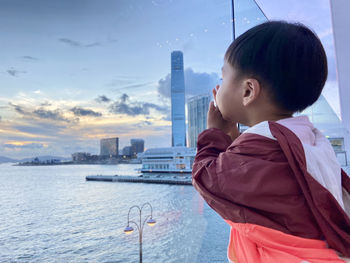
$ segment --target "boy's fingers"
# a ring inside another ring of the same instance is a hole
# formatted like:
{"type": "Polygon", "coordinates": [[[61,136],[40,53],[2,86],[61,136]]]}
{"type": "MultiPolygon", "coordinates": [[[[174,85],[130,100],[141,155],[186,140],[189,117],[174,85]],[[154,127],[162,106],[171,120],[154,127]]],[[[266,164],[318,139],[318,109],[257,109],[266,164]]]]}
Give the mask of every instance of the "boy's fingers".
{"type": "Polygon", "coordinates": [[[215,107],[216,108],[214,104],[214,101],[210,101],[209,110],[210,112],[215,111],[215,107]]]}
{"type": "Polygon", "coordinates": [[[217,93],[216,89],[213,89],[213,94],[215,105],[216,103],[216,97],[217,93]]]}

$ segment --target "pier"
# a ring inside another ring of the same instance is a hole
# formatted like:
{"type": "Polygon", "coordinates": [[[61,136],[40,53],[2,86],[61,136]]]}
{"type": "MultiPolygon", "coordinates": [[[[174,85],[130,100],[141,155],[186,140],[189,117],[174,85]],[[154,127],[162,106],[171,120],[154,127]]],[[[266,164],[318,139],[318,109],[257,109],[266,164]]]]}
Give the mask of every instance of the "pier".
{"type": "Polygon", "coordinates": [[[150,175],[136,176],[120,176],[116,175],[112,176],[100,175],[89,175],[91,176],[86,176],[86,181],[96,181],[115,182],[119,182],[140,183],[161,184],[165,184],[186,185],[192,185],[192,180],[191,176],[184,176],[182,175],[178,176],[174,175],[172,176],[156,175],[148,176],[150,175]]]}

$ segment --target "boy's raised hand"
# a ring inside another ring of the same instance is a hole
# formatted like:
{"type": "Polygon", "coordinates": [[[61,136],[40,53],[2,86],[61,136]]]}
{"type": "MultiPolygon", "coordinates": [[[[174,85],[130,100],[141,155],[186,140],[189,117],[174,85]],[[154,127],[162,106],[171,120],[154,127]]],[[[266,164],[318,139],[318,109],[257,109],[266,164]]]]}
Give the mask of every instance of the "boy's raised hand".
{"type": "MultiPolygon", "coordinates": [[[[232,138],[232,140],[236,139],[239,135],[239,132],[237,127],[237,123],[228,121],[223,118],[221,113],[218,107],[216,106],[214,105],[214,101],[211,101],[210,103],[208,112],[207,117],[207,128],[215,128],[220,129],[232,138]]],[[[216,99],[216,93],[219,88],[218,84],[214,90],[213,88],[213,92],[215,103],[217,106],[216,99]]]]}

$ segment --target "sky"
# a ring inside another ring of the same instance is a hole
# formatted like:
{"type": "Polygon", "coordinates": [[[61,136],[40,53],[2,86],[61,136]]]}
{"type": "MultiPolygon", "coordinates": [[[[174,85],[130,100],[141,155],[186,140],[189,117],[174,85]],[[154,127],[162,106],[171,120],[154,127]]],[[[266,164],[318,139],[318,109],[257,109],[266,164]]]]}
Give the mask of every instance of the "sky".
{"type": "MultiPolygon", "coordinates": [[[[175,50],[183,50],[184,58],[186,98],[208,92],[219,83],[224,54],[232,39],[231,0],[106,0],[62,0],[58,1],[36,0],[0,0],[0,112],[0,155],[12,158],[20,158],[50,155],[69,157],[72,153],[80,151],[99,154],[99,139],[119,136],[120,148],[129,145],[131,138],[145,139],[145,148],[160,147],[169,147],[171,143],[170,97],[170,53],[175,50]]],[[[268,1],[259,3],[271,18],[305,20],[316,26],[315,30],[324,42],[329,59],[334,59],[328,0],[311,0],[294,8],[294,1],[268,1]],[[320,11],[315,13],[315,4],[320,11]]],[[[252,0],[236,0],[236,33],[240,34],[253,25],[266,20],[252,0]]],[[[327,85],[326,98],[337,111],[336,77],[332,70],[327,85]]]]}

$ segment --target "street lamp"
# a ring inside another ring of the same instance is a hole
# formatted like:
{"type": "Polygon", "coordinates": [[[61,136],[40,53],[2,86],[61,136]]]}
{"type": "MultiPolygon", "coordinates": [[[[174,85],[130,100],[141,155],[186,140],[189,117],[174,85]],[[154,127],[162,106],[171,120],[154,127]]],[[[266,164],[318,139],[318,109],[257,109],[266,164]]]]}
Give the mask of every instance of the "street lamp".
{"type": "Polygon", "coordinates": [[[134,231],[133,227],[130,226],[130,223],[133,223],[137,228],[139,232],[139,262],[142,263],[142,236],[144,224],[147,222],[147,223],[149,226],[153,226],[157,223],[156,222],[152,217],[152,208],[151,204],[147,202],[141,206],[141,209],[139,206],[135,205],[129,208],[128,216],[128,220],[127,225],[124,230],[125,235],[126,234],[130,234],[134,231]],[[133,208],[137,208],[139,212],[139,224],[133,221],[130,221],[129,216],[130,218],[130,212],[133,208]],[[151,209],[151,214],[146,216],[145,220],[142,223],[142,209],[148,205],[151,209]]]}

